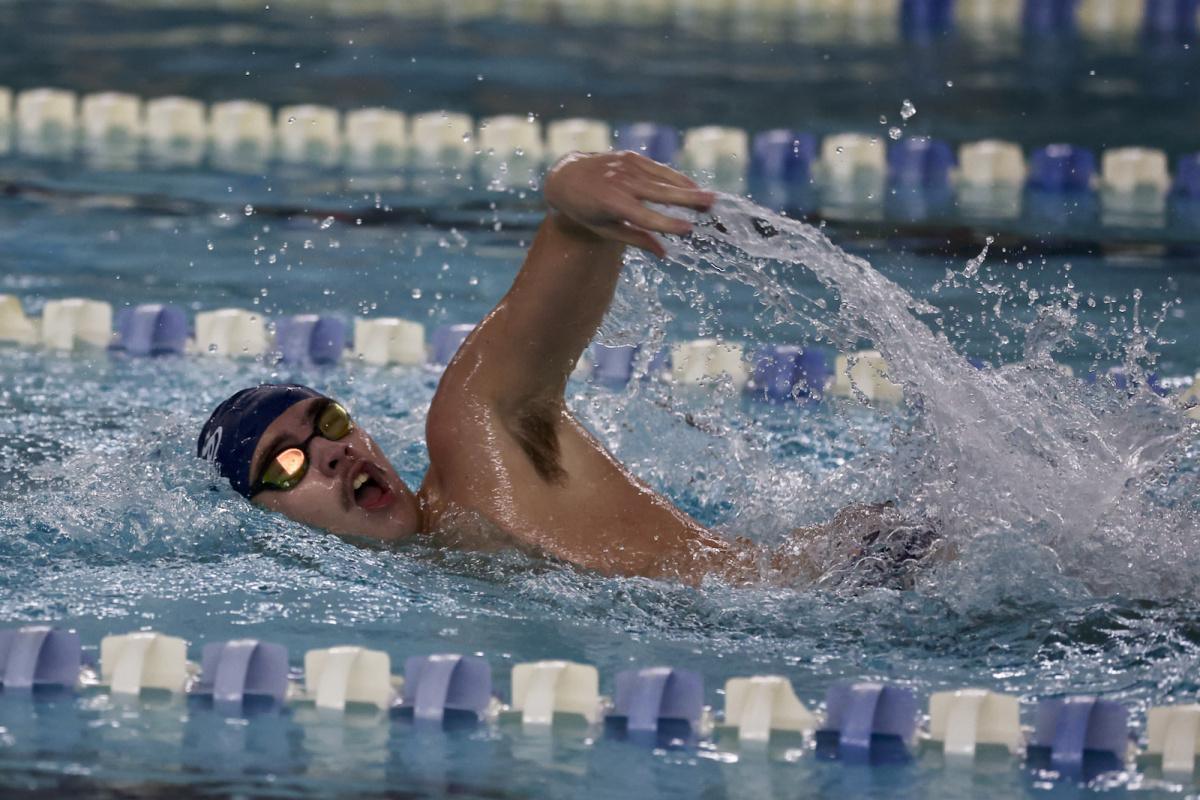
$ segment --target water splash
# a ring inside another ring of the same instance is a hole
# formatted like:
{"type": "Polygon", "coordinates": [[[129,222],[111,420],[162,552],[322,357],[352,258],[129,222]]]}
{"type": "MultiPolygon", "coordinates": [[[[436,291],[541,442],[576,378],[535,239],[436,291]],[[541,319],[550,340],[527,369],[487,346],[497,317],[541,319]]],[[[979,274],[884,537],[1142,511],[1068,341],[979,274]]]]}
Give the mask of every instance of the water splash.
{"type": "MultiPolygon", "coordinates": [[[[1130,387],[1122,391],[1102,382],[1091,388],[1054,362],[1052,354],[1074,338],[1076,292],[1065,292],[1066,303],[1048,297],[1025,328],[1024,358],[997,368],[979,369],[957,350],[945,331],[923,319],[939,313],[860,259],[845,253],[814,227],[769,212],[744,199],[723,195],[710,214],[696,214],[693,236],[669,242],[669,260],[693,272],[750,285],[772,318],[805,323],[845,351],[865,339],[883,353],[912,413],[911,425],[897,425],[893,434],[894,455],[856,470],[861,491],[897,490],[907,508],[937,522],[962,555],[943,578],[951,585],[1002,567],[1002,588],[994,575],[985,582],[1001,591],[1023,592],[1055,581],[1079,581],[1095,592],[1158,596],[1196,593],[1198,522],[1195,474],[1182,469],[1194,431],[1175,407],[1145,389],[1144,368],[1155,335],[1134,316],[1124,350],[1130,387]],[[813,314],[822,304],[795,289],[789,271],[808,269],[837,299],[830,312],[813,314]]],[[[978,280],[986,251],[953,279],[978,280]]],[[[1003,297],[997,297],[996,317],[1000,317],[1003,297]]]]}

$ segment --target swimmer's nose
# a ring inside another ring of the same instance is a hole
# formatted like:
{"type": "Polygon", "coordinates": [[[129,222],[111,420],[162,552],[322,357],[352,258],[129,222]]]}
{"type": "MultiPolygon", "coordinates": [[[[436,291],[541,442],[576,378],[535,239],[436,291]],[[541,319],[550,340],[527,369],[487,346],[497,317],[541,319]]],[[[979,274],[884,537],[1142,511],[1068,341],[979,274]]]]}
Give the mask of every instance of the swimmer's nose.
{"type": "Polygon", "coordinates": [[[326,476],[333,478],[339,477],[339,473],[348,467],[349,444],[346,440],[336,441],[317,436],[309,445],[309,456],[311,460],[311,467],[326,476]]]}

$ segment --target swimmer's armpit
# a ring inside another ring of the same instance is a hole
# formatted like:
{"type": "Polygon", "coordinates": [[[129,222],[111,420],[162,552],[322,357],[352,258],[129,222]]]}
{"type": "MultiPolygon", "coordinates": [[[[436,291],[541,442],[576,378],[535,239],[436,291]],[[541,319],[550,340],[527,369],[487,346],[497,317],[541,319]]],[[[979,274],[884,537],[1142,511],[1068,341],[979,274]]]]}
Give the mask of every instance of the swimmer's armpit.
{"type": "Polygon", "coordinates": [[[512,434],[528,457],[538,475],[547,482],[558,483],[565,479],[566,473],[561,464],[557,425],[563,413],[563,404],[556,399],[538,399],[527,402],[517,414],[512,423],[512,434]]]}

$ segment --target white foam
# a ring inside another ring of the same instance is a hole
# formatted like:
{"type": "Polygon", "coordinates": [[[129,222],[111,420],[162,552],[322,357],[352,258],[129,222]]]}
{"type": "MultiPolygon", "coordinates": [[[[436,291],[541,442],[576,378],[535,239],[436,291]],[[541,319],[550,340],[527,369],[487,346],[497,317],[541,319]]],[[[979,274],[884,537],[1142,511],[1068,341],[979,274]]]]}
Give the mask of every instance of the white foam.
{"type": "Polygon", "coordinates": [[[395,110],[383,108],[366,108],[347,113],[345,120],[345,136],[348,165],[357,169],[385,169],[399,167],[406,160],[408,145],[407,122],[405,115],[395,110]]]}
{"type": "Polygon", "coordinates": [[[279,108],[276,118],[276,129],[279,145],[279,155],[285,161],[293,163],[307,163],[328,167],[340,163],[342,152],[341,116],[338,110],[330,107],[315,105],[295,105],[279,108]]]}
{"type": "Polygon", "coordinates": [[[8,294],[0,294],[0,342],[13,342],[21,344],[31,344],[37,341],[36,328],[33,323],[26,315],[18,298],[8,294]]]}
{"type": "Polygon", "coordinates": [[[211,108],[209,129],[213,148],[214,159],[222,166],[238,168],[257,166],[271,157],[274,137],[269,106],[261,103],[245,100],[236,100],[214,104],[211,108]]]}
{"type": "Polygon", "coordinates": [[[608,124],[600,120],[578,119],[556,120],[547,126],[547,160],[555,160],[571,152],[604,152],[612,149],[612,134],[608,124]]]}
{"type": "Polygon", "coordinates": [[[902,388],[888,378],[889,368],[883,357],[878,351],[868,350],[850,354],[840,354],[836,357],[833,383],[830,388],[831,394],[842,397],[856,397],[861,393],[868,401],[883,403],[900,403],[903,398],[902,388]]]}
{"type": "Polygon", "coordinates": [[[412,145],[420,160],[425,163],[458,162],[466,159],[477,148],[474,142],[473,121],[468,115],[444,111],[435,111],[419,114],[412,119],[412,145]]]}
{"type": "Polygon", "coordinates": [[[712,339],[702,339],[673,345],[671,349],[672,369],[672,378],[679,383],[695,385],[714,382],[726,375],[738,391],[744,387],[750,376],[749,367],[745,360],[743,349],[739,344],[720,343],[712,339]]]}
{"type": "Polygon", "coordinates": [[[113,307],[107,302],[78,298],[69,298],[48,301],[43,308],[41,323],[41,341],[45,346],[60,350],[73,350],[79,344],[102,348],[110,345],[113,337],[113,307]]]}
{"type": "Polygon", "coordinates": [[[227,308],[197,313],[195,317],[195,351],[203,355],[218,355],[228,357],[257,357],[268,351],[269,343],[265,322],[260,313],[236,308],[227,308]]]}
{"type": "Polygon", "coordinates": [[[209,128],[207,108],[200,100],[183,97],[167,96],[149,101],[145,107],[145,135],[149,154],[154,160],[167,165],[196,166],[203,160],[207,146],[209,128]]]}
{"type": "Polygon", "coordinates": [[[367,363],[379,365],[395,364],[416,366],[426,363],[425,328],[420,323],[398,318],[356,318],[354,322],[354,354],[367,363]]]}
{"type": "Polygon", "coordinates": [[[492,157],[502,159],[519,158],[529,161],[540,160],[544,151],[541,126],[538,121],[527,116],[511,115],[500,115],[480,120],[477,136],[479,147],[485,157],[492,157]]]}
{"type": "Polygon", "coordinates": [[[21,92],[16,99],[16,118],[18,146],[25,153],[36,156],[61,157],[71,154],[75,146],[78,126],[75,94],[69,91],[49,88],[38,88],[21,92]]]}

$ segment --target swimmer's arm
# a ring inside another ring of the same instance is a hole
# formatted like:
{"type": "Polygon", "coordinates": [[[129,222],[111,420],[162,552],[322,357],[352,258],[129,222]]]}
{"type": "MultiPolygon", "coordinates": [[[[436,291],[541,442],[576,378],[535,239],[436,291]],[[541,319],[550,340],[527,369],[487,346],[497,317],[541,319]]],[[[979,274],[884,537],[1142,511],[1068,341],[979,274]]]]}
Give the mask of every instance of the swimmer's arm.
{"type": "Polygon", "coordinates": [[[627,243],[661,256],[666,254],[651,232],[685,234],[691,230],[688,222],[647,209],[646,201],[705,210],[715,198],[677,172],[637,154],[627,153],[568,156],[552,169],[546,180],[546,197],[551,208],[509,292],[469,338],[455,360],[454,370],[472,395],[483,395],[496,404],[519,410],[532,401],[560,402],[568,379],[580,355],[593,338],[612,299],[627,243]]]}

